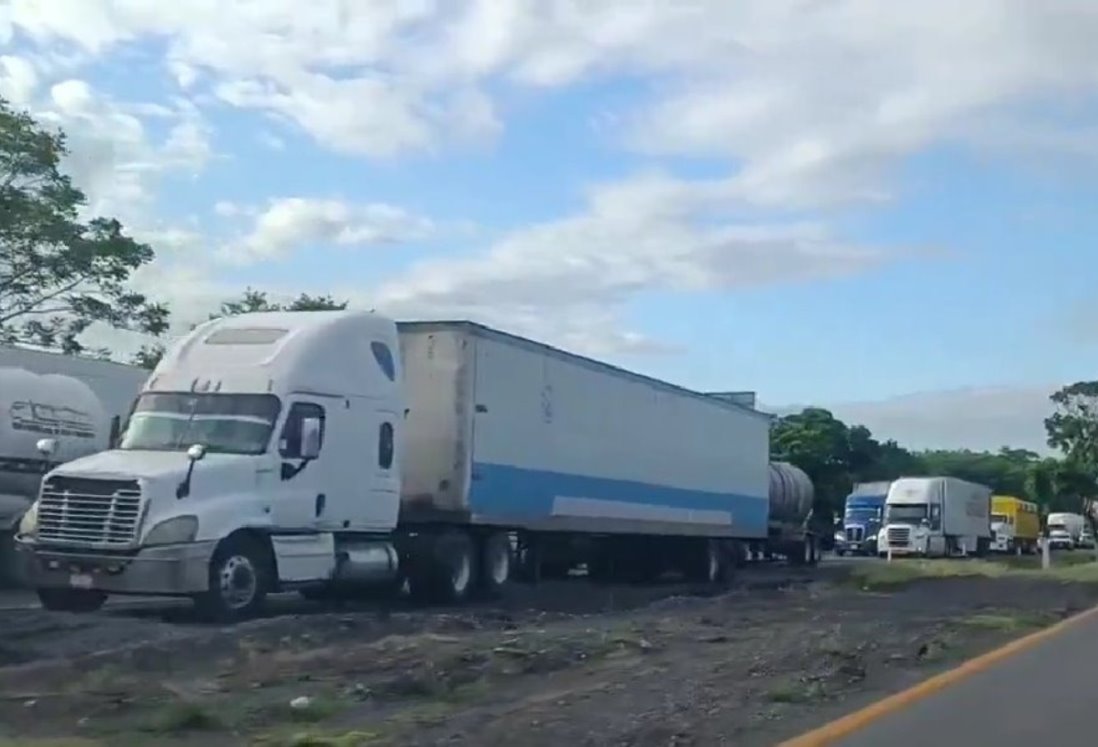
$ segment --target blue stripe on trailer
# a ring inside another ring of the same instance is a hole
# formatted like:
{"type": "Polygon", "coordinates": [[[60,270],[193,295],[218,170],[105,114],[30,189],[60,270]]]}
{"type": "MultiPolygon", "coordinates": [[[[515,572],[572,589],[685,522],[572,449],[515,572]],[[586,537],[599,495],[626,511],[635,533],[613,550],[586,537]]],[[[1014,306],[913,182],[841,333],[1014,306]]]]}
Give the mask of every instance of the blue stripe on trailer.
{"type": "Polygon", "coordinates": [[[535,520],[555,516],[666,521],[727,527],[730,523],[736,530],[735,536],[743,538],[762,538],[766,536],[769,513],[769,497],[685,489],[633,481],[594,477],[480,462],[474,462],[473,469],[474,478],[470,489],[469,504],[473,514],[535,520]]]}

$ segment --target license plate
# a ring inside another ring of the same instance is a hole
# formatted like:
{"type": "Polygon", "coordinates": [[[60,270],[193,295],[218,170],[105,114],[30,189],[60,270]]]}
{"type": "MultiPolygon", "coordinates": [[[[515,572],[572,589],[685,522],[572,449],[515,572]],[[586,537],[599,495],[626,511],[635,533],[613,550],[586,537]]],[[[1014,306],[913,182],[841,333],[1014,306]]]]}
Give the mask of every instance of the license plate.
{"type": "Polygon", "coordinates": [[[93,576],[89,574],[72,574],[69,579],[71,588],[90,589],[93,585],[93,576]]]}

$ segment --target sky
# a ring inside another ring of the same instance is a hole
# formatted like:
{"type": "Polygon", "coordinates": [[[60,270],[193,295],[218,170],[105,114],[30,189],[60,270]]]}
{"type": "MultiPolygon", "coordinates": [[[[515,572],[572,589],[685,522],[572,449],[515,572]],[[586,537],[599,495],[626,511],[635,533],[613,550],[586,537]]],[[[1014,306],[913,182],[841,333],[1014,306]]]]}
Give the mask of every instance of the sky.
{"type": "MultiPolygon", "coordinates": [[[[278,298],[325,293],[403,319],[469,318],[700,390],[755,390],[766,408],[819,405],[912,448],[1044,448],[1043,423],[1054,388],[1098,375],[1098,313],[1092,300],[1098,274],[1098,171],[1098,4],[1090,0],[922,0],[343,0],[0,0],[0,97],[69,135],[68,168],[96,214],[114,215],[158,252],[133,280],[138,289],[170,304],[177,332],[250,286],[278,298]]],[[[95,330],[95,340],[126,355],[142,341],[112,330],[95,330]]]]}

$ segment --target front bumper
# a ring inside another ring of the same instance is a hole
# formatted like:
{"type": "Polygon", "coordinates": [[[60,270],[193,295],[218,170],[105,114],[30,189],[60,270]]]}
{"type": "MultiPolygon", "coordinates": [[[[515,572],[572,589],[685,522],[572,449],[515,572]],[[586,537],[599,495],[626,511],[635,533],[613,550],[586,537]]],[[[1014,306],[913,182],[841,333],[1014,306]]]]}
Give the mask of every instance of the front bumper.
{"type": "Polygon", "coordinates": [[[204,592],[209,588],[209,562],[217,543],[212,541],[142,548],[135,555],[124,556],[40,546],[20,538],[15,545],[20,557],[20,573],[27,584],[35,588],[88,588],[116,594],[155,595],[159,596],[188,595],[204,592]]]}
{"type": "MultiPolygon", "coordinates": [[[[854,541],[848,541],[844,540],[841,544],[842,549],[846,552],[854,554],[873,554],[877,547],[875,538],[870,540],[854,541]]],[[[839,543],[836,543],[838,548],[839,543]]]]}
{"type": "Polygon", "coordinates": [[[890,551],[894,556],[917,555],[925,554],[925,550],[912,544],[904,545],[890,545],[884,544],[878,550],[878,554],[886,554],[890,551]]]}

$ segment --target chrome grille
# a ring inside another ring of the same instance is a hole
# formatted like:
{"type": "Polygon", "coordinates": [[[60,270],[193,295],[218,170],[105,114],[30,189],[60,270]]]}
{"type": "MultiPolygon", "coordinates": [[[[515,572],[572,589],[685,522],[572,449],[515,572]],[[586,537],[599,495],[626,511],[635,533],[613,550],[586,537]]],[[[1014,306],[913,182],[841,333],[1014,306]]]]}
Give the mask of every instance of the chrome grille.
{"type": "Polygon", "coordinates": [[[864,528],[859,526],[846,527],[846,539],[851,542],[859,542],[863,540],[864,534],[864,528]]]}
{"type": "Polygon", "coordinates": [[[120,548],[131,546],[136,541],[141,515],[141,491],[137,480],[92,479],[58,476],[49,479],[43,486],[38,509],[38,537],[40,542],[120,548]]]}
{"type": "Polygon", "coordinates": [[[888,541],[889,545],[903,546],[909,544],[910,534],[910,527],[892,527],[888,529],[888,541]]]}

